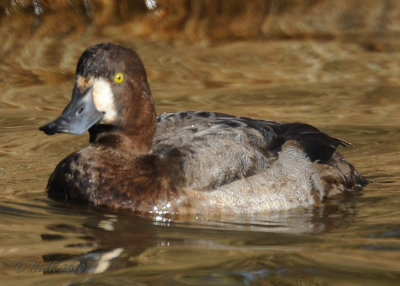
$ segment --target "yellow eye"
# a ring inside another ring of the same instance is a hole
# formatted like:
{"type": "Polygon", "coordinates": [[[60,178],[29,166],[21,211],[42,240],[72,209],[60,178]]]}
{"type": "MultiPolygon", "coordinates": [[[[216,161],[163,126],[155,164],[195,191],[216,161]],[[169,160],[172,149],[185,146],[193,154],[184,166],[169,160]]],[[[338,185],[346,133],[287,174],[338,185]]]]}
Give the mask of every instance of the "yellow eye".
{"type": "Polygon", "coordinates": [[[117,73],[114,78],[115,82],[119,83],[123,82],[124,78],[122,73],[117,73]]]}

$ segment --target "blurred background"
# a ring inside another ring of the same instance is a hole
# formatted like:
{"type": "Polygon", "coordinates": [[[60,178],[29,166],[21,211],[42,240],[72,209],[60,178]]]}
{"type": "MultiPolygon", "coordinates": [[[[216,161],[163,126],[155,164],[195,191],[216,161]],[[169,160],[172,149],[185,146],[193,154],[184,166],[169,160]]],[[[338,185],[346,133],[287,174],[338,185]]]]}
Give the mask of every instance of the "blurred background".
{"type": "Polygon", "coordinates": [[[400,275],[399,151],[400,89],[400,2],[396,0],[252,0],[143,0],[139,1],[73,0],[0,0],[0,215],[0,277],[2,285],[19,283],[50,285],[126,285],[134,281],[143,285],[166,283],[177,285],[217,284],[236,285],[397,285],[400,275]],[[353,147],[339,151],[373,182],[360,193],[336,198],[313,208],[235,218],[207,219],[187,223],[155,222],[96,210],[78,209],[49,201],[44,193],[47,180],[57,163],[70,153],[86,145],[89,136],[45,136],[36,129],[58,116],[70,99],[77,60],[85,48],[101,42],[113,42],[135,49],[144,62],[158,113],[188,110],[208,110],[254,117],[269,120],[309,123],[332,135],[353,143],[353,147]],[[13,264],[21,259],[28,262],[61,260],[92,265],[85,275],[14,273],[13,264]]]}

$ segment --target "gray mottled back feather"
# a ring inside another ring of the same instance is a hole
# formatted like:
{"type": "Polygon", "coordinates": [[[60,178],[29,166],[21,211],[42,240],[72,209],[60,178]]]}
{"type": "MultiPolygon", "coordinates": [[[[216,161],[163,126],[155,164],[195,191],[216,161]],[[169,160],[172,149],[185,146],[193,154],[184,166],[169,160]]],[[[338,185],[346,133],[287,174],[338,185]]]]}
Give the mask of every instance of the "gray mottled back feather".
{"type": "MultiPolygon", "coordinates": [[[[335,152],[338,145],[347,145],[348,143],[329,136],[310,125],[298,123],[283,123],[260,120],[209,112],[186,111],[178,113],[165,113],[159,116],[157,130],[153,143],[152,153],[168,159],[173,153],[179,153],[179,170],[183,175],[184,188],[192,190],[205,191],[213,191],[223,186],[236,186],[232,189],[243,193],[242,189],[250,187],[247,178],[255,177],[250,180],[263,180],[269,184],[279,180],[279,185],[283,185],[289,173],[293,173],[289,167],[293,161],[301,173],[297,172],[297,183],[310,183],[314,189],[318,189],[318,198],[322,200],[324,190],[326,194],[335,193],[332,188],[342,190],[367,183],[365,179],[355,171],[354,167],[335,152]],[[282,146],[287,142],[293,142],[292,147],[299,150],[303,163],[298,163],[298,157],[288,158],[297,152],[281,153],[288,154],[279,159],[282,146]],[[315,162],[316,166],[306,172],[304,167],[300,168],[298,166],[311,166],[309,162],[315,162]],[[340,158],[342,165],[340,170],[335,162],[340,158]],[[287,167],[271,168],[276,163],[287,167]]],[[[312,195],[313,190],[310,186],[306,191],[308,197],[312,195]]]]}
{"type": "Polygon", "coordinates": [[[269,144],[263,135],[256,129],[249,128],[247,124],[233,117],[218,116],[218,114],[207,112],[184,112],[180,113],[163,114],[158,117],[158,125],[152,152],[167,157],[175,150],[179,150],[182,158],[180,162],[184,173],[186,188],[200,190],[211,190],[217,187],[231,182],[237,179],[252,175],[267,169],[270,163],[265,150],[269,144]]]}

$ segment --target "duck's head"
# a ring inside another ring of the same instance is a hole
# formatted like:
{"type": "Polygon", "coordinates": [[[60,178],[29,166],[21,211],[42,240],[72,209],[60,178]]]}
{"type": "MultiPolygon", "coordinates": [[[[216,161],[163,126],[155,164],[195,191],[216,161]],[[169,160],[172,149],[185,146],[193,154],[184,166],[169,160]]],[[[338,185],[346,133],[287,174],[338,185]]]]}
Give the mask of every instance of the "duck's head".
{"type": "Polygon", "coordinates": [[[150,90],[143,65],[137,54],[130,49],[110,43],[94,45],[85,51],[84,51],[78,62],[71,101],[56,120],[41,127],[39,129],[50,135],[57,133],[82,134],[89,129],[91,136],[98,130],[108,130],[124,132],[132,136],[138,136],[143,133],[149,133],[149,125],[155,125],[155,112],[150,90]]]}

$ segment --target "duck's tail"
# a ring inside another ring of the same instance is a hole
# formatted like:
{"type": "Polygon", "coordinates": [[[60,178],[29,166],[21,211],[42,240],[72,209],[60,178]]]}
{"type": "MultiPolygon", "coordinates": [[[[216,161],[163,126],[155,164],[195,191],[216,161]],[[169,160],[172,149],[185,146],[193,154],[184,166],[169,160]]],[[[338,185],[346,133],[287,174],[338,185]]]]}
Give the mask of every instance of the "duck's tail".
{"type": "Polygon", "coordinates": [[[328,197],[340,193],[347,191],[357,191],[369,183],[368,179],[360,174],[353,165],[348,162],[337,152],[335,152],[329,161],[323,164],[318,164],[320,175],[322,182],[326,191],[325,194],[328,197]]]}

